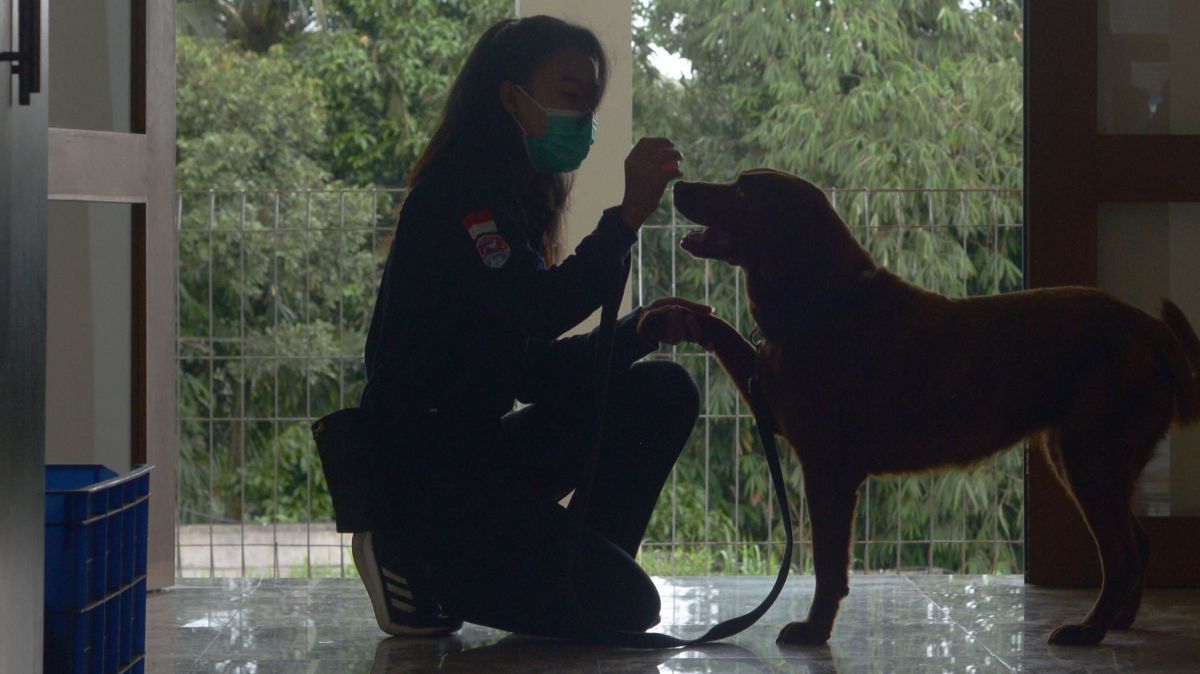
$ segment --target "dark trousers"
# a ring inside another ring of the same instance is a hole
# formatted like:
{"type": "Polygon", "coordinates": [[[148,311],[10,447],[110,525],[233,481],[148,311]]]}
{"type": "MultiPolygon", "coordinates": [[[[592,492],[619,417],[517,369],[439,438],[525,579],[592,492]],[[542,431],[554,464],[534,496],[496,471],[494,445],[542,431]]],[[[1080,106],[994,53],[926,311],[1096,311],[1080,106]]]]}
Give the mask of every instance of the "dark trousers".
{"type": "MultiPolygon", "coordinates": [[[[515,632],[556,637],[586,637],[568,597],[567,557],[577,533],[572,514],[557,503],[577,486],[592,443],[594,403],[582,387],[504,416],[497,440],[483,456],[475,456],[470,470],[434,476],[428,487],[430,511],[408,519],[421,521],[418,551],[430,565],[433,590],[447,612],[466,621],[515,632]]],[[[573,585],[582,606],[599,621],[624,630],[642,631],[656,623],[660,605],[657,590],[634,558],[660,493],[698,418],[698,390],[687,370],[670,361],[644,361],[613,374],[601,454],[574,569],[573,585]]]]}

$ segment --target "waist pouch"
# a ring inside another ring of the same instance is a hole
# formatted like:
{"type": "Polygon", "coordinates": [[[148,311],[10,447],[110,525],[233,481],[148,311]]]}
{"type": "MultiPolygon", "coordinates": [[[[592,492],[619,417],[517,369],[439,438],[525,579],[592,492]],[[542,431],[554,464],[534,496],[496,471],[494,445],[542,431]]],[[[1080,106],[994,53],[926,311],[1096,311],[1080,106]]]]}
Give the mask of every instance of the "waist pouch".
{"type": "Polygon", "coordinates": [[[384,421],[376,418],[360,408],[346,408],[316,420],[311,429],[333,505],[336,530],[343,534],[391,527],[406,515],[409,494],[437,488],[428,481],[443,481],[447,475],[457,473],[469,481],[473,476],[472,468],[480,468],[478,458],[491,452],[489,446],[499,435],[500,419],[470,420],[460,416],[434,413],[406,413],[384,421]]]}
{"type": "Polygon", "coordinates": [[[377,432],[368,415],[361,408],[346,408],[316,420],[310,427],[315,441],[334,510],[336,530],[341,533],[370,531],[375,511],[376,464],[379,457],[377,432]]]}

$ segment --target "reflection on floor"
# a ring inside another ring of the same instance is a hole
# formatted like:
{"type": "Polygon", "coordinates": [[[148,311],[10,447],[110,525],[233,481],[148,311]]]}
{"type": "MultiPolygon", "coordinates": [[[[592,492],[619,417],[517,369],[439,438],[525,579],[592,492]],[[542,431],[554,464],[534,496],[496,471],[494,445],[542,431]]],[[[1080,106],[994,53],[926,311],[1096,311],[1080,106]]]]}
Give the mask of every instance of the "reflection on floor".
{"type": "MultiPolygon", "coordinates": [[[[813,592],[813,577],[793,577],[778,602],[759,624],[724,643],[683,651],[638,652],[523,637],[469,624],[459,634],[443,639],[386,639],[375,625],[366,594],[357,580],[189,580],[148,599],[147,672],[221,672],[225,674],[427,672],[431,671],[660,673],[791,672],[1169,672],[1200,671],[1200,590],[1149,590],[1134,630],[1111,633],[1099,648],[1047,647],[1045,640],[1054,625],[1082,618],[1094,598],[1094,590],[1062,590],[1025,586],[1020,576],[856,576],[828,647],[780,649],[773,641],[782,624],[803,615],[813,592]]],[[[682,636],[697,636],[713,623],[740,613],[757,603],[771,585],[771,578],[669,578],[656,579],[663,601],[661,630],[682,636]]]]}

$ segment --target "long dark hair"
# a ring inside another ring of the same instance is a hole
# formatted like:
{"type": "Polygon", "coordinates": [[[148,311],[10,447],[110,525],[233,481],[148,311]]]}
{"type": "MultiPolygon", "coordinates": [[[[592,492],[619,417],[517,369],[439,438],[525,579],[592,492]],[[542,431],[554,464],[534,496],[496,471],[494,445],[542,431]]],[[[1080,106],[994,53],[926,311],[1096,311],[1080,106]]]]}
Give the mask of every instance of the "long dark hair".
{"type": "Polygon", "coordinates": [[[489,181],[503,207],[511,208],[532,231],[526,232],[531,240],[540,243],[544,257],[551,262],[559,260],[562,250],[561,218],[571,186],[568,175],[536,173],[528,160],[519,127],[499,102],[499,86],[509,80],[528,89],[528,79],[547,59],[564,50],[578,49],[598,63],[596,86],[587,107],[594,111],[602,98],[608,79],[607,57],[596,35],[586,28],[547,16],[532,16],[526,18],[502,20],[491,26],[477,41],[450,90],[440,124],[409,175],[409,187],[415,185],[428,168],[438,162],[455,160],[480,172],[482,179],[489,181]]]}

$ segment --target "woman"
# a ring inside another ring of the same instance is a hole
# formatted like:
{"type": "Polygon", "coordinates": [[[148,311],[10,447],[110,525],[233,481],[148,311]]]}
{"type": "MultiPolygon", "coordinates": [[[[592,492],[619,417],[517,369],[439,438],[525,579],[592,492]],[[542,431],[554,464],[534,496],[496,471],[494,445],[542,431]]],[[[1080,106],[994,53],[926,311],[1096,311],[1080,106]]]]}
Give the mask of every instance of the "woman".
{"type": "MultiPolygon", "coordinates": [[[[681,155],[667,139],[640,139],[625,161],[625,192],[622,204],[609,209],[571,256],[561,259],[561,219],[570,187],[568,175],[585,157],[595,134],[594,114],[608,78],[605,54],[592,32],[550,17],[499,21],[478,40],[449,94],[442,122],[414,169],[381,282],[365,352],[368,381],[360,402],[383,437],[385,457],[376,479],[385,486],[375,530],[354,536],[353,553],[382,630],[391,634],[426,635],[455,631],[465,620],[516,632],[569,637],[586,635],[567,599],[567,555],[575,536],[568,511],[558,504],[576,485],[591,442],[594,410],[593,371],[595,333],[565,338],[559,336],[594,312],[628,270],[631,246],[643,221],[656,209],[667,182],[678,177],[681,155]],[[515,398],[528,406],[511,412],[515,398]]],[[[658,346],[637,335],[638,309],[618,320],[605,440],[573,578],[580,601],[595,618],[623,630],[644,630],[656,622],[660,602],[653,584],[633,560],[662,486],[693,428],[699,404],[696,386],[684,369],[665,360],[633,364],[658,346]]],[[[646,308],[662,313],[682,340],[692,324],[688,317],[712,309],[669,297],[646,308]]]]}

